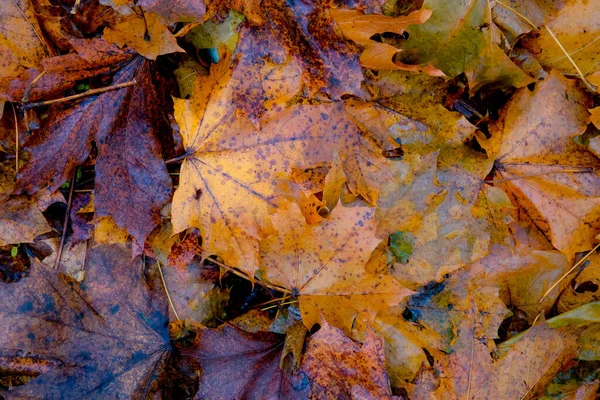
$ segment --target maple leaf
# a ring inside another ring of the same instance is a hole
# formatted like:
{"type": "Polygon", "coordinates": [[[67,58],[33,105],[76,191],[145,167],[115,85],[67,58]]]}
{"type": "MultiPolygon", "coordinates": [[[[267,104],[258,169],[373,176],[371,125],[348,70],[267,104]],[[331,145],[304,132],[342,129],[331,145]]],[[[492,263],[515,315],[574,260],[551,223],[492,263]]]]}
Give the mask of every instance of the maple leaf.
{"type": "Polygon", "coordinates": [[[212,268],[199,262],[192,262],[183,270],[177,270],[173,268],[162,268],[166,287],[170,294],[177,317],[171,309],[171,320],[180,319],[192,319],[208,327],[215,327],[221,324],[227,317],[225,309],[230,299],[230,289],[218,287],[220,276],[218,268],[212,268]]]}
{"type": "MultiPolygon", "coordinates": [[[[391,131],[396,142],[402,143],[403,159],[394,169],[396,175],[382,183],[376,216],[380,222],[377,235],[384,236],[399,232],[408,234],[413,251],[406,264],[394,265],[394,275],[404,284],[413,289],[432,280],[439,281],[443,276],[486,255],[492,232],[487,216],[488,210],[478,210],[477,205],[480,199],[489,199],[486,192],[482,192],[483,181],[492,163],[487,157],[466,147],[463,142],[473,135],[474,127],[463,117],[436,106],[428,110],[418,107],[414,113],[407,112],[407,103],[413,100],[400,97],[396,99],[379,100],[388,107],[382,109],[380,118],[374,118],[367,104],[354,104],[348,110],[353,119],[368,132],[391,131]],[[402,110],[402,114],[393,111],[397,108],[402,110]]],[[[425,108],[425,102],[418,100],[417,105],[422,104],[425,108]]]]}
{"type": "MultiPolygon", "coordinates": [[[[380,15],[365,15],[358,10],[338,9],[331,10],[333,20],[337,23],[345,37],[365,47],[360,57],[361,65],[368,69],[374,69],[405,70],[417,72],[421,69],[418,65],[412,65],[394,62],[394,58],[400,50],[389,44],[371,39],[374,35],[385,32],[392,32],[401,35],[410,24],[422,24],[432,15],[431,10],[423,9],[418,11],[414,11],[407,16],[391,17],[380,15]]],[[[433,75],[436,71],[424,68],[433,75]]]]}
{"type": "Polygon", "coordinates": [[[390,276],[369,276],[363,272],[364,266],[380,240],[375,235],[376,224],[373,218],[373,209],[365,207],[336,207],[328,219],[316,226],[307,224],[296,205],[290,204],[287,209],[280,208],[272,218],[276,233],[260,242],[261,255],[259,276],[276,285],[286,288],[294,296],[298,298],[303,321],[308,329],[321,321],[321,314],[332,324],[343,329],[347,334],[351,333],[355,317],[360,316],[368,320],[380,309],[396,303],[412,292],[401,286],[390,276]]]}
{"type": "Polygon", "coordinates": [[[97,96],[84,99],[75,106],[53,106],[39,134],[32,136],[26,144],[30,148],[31,160],[18,175],[17,188],[19,192],[35,193],[43,189],[51,193],[55,191],[72,171],[88,157],[92,141],[96,142],[99,152],[96,168],[95,209],[97,217],[111,216],[118,225],[126,229],[142,247],[146,238],[160,219],[159,210],[170,198],[171,182],[160,154],[157,132],[163,125],[163,118],[157,117],[167,110],[157,110],[156,99],[158,95],[151,79],[150,65],[140,57],[132,60],[115,75],[114,80],[116,84],[130,81],[135,78],[138,82],[135,86],[103,93],[97,96]]]}
{"type": "Polygon", "coordinates": [[[561,292],[559,286],[546,295],[547,291],[553,283],[557,281],[570,267],[566,257],[558,251],[532,249],[521,245],[514,249],[502,248],[494,248],[490,255],[480,260],[471,266],[473,274],[484,273],[476,282],[480,286],[492,285],[500,288],[500,297],[507,304],[524,312],[527,320],[531,322],[543,311],[549,312],[561,292]],[[544,301],[540,302],[543,297],[544,301]]]}
{"type": "Polygon", "coordinates": [[[269,332],[248,333],[230,324],[225,324],[217,329],[197,328],[194,347],[187,349],[182,347],[181,352],[184,357],[191,357],[201,365],[203,373],[200,379],[197,398],[231,399],[235,398],[256,399],[306,399],[309,386],[309,382],[303,372],[299,371],[294,374],[290,375],[280,368],[280,361],[284,345],[284,336],[269,332]]]}
{"type": "Polygon", "coordinates": [[[424,24],[408,26],[407,31],[411,37],[399,46],[403,51],[400,55],[400,61],[413,64],[422,64],[430,63],[452,77],[464,72],[468,77],[471,91],[476,91],[489,84],[521,87],[531,83],[532,79],[528,76],[509,59],[494,41],[490,9],[488,0],[462,0],[455,5],[442,0],[426,0],[423,4],[423,8],[433,10],[432,17],[424,24]]]}
{"type": "MultiPolygon", "coordinates": [[[[264,0],[260,5],[248,3],[243,10],[248,16],[248,9],[253,10],[250,19],[263,24],[259,26],[247,26],[243,28],[237,52],[240,64],[244,67],[238,73],[241,84],[235,88],[233,100],[255,125],[262,112],[262,104],[268,97],[265,82],[260,82],[267,73],[267,81],[274,80],[275,87],[280,85],[277,76],[269,76],[269,65],[291,66],[288,75],[301,77],[310,97],[326,94],[331,100],[340,100],[343,95],[354,95],[361,98],[360,83],[363,79],[358,58],[358,49],[338,36],[334,30],[330,10],[323,4],[310,0],[305,0],[298,2],[287,2],[280,0],[264,0]]],[[[231,5],[236,9],[241,10],[241,6],[231,5]]]]}
{"type": "Polygon", "coordinates": [[[198,77],[197,89],[190,100],[175,99],[175,117],[180,126],[187,156],[181,167],[180,184],[173,198],[173,228],[175,234],[191,227],[201,228],[205,255],[218,254],[230,265],[241,268],[251,275],[255,272],[258,240],[271,233],[269,214],[277,206],[278,182],[289,177],[290,170],[310,168],[333,160],[334,149],[338,149],[349,184],[350,191],[372,203],[376,203],[378,194],[377,185],[392,177],[390,170],[393,162],[385,158],[380,147],[387,132],[377,131],[364,134],[355,125],[345,111],[343,103],[327,103],[319,105],[299,105],[280,110],[269,116],[269,122],[258,132],[248,119],[237,117],[229,100],[233,89],[230,83],[231,71],[225,58],[213,67],[208,78],[198,77]]]}
{"type": "Polygon", "coordinates": [[[168,25],[177,22],[192,22],[201,21],[206,11],[206,6],[203,0],[142,0],[136,2],[136,5],[143,7],[147,11],[151,13],[155,13],[165,25],[168,25]]]}
{"type": "Polygon", "coordinates": [[[575,253],[592,248],[592,239],[600,226],[598,216],[600,201],[600,194],[597,189],[600,182],[600,178],[596,172],[600,166],[597,158],[583,147],[575,143],[574,136],[583,133],[589,121],[589,101],[585,94],[575,87],[575,83],[553,72],[547,79],[538,84],[533,92],[526,89],[517,92],[502,111],[500,119],[489,127],[493,140],[498,144],[487,147],[495,159],[496,181],[510,194],[535,224],[550,240],[555,247],[572,259],[575,253]],[[530,110],[527,114],[522,113],[523,109],[530,110]]]}
{"type": "Polygon", "coordinates": [[[159,282],[151,278],[152,286],[148,287],[141,260],[130,261],[130,252],[115,246],[105,246],[88,250],[86,261],[86,279],[84,284],[79,284],[63,274],[45,268],[34,262],[29,276],[13,283],[3,283],[1,292],[3,307],[0,313],[3,322],[0,346],[3,355],[0,359],[4,370],[18,374],[14,367],[20,363],[30,363],[32,368],[38,367],[37,377],[23,386],[13,388],[4,396],[27,397],[64,398],[65,392],[74,397],[109,395],[115,397],[140,398],[149,391],[156,374],[162,369],[170,350],[166,316],[167,305],[159,282]]]}
{"type": "Polygon", "coordinates": [[[340,399],[345,398],[372,398],[383,399],[392,398],[389,382],[385,366],[382,341],[372,330],[367,331],[367,335],[363,343],[357,343],[346,337],[342,331],[323,321],[318,332],[307,340],[305,353],[302,362],[302,367],[311,382],[310,398],[340,399]]]}
{"type": "Polygon", "coordinates": [[[487,346],[479,339],[477,331],[477,322],[472,316],[478,311],[475,306],[470,314],[466,315],[465,322],[458,330],[454,353],[440,359],[437,366],[447,378],[442,379],[441,384],[437,392],[438,396],[445,397],[450,393],[451,398],[483,398],[500,395],[504,398],[534,398],[536,392],[545,386],[558,370],[563,362],[569,359],[576,353],[577,347],[576,337],[573,333],[550,329],[543,320],[525,332],[522,336],[504,344],[504,354],[496,361],[492,360],[487,346]]]}
{"type": "Polygon", "coordinates": [[[183,52],[184,50],[179,47],[174,36],[170,32],[158,19],[157,15],[152,13],[138,14],[134,13],[125,17],[114,25],[105,29],[102,38],[108,42],[117,44],[120,47],[126,46],[135,49],[136,52],[149,59],[153,60],[160,55],[176,52],[183,52]]]}
{"type": "MultiPolygon", "coordinates": [[[[594,302],[600,301],[600,297],[598,291],[600,280],[600,258],[597,254],[593,253],[588,257],[589,262],[588,266],[577,274],[570,285],[564,285],[564,289],[560,294],[560,300],[557,304],[558,312],[562,314],[583,305],[594,302]]],[[[570,280],[564,280],[567,282],[570,280]]]]}

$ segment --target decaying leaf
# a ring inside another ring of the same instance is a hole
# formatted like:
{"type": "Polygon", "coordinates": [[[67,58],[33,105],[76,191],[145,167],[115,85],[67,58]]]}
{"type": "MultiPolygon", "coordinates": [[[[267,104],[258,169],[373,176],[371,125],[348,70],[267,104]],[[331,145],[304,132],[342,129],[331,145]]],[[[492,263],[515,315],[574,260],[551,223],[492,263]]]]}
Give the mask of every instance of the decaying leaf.
{"type": "Polygon", "coordinates": [[[170,53],[184,51],[178,45],[175,38],[159,20],[157,15],[152,13],[147,13],[140,15],[134,13],[129,16],[124,18],[117,24],[105,30],[102,38],[108,42],[117,44],[120,47],[126,46],[135,49],[137,53],[149,59],[154,60],[157,56],[170,53]]]}
{"type": "Polygon", "coordinates": [[[382,341],[373,331],[369,331],[364,343],[357,343],[344,336],[343,332],[328,324],[323,322],[319,331],[308,340],[302,366],[311,383],[311,398],[335,399],[348,398],[371,398],[384,399],[391,398],[391,392],[385,366],[382,341]]]}
{"type": "MultiPolygon", "coordinates": [[[[592,75],[600,69],[600,63],[596,56],[599,49],[598,36],[600,32],[600,26],[595,16],[600,10],[599,3],[577,0],[560,10],[555,18],[546,24],[580,69],[584,75],[592,75]]],[[[562,72],[569,75],[576,75],[577,71],[546,28],[542,28],[537,36],[524,41],[524,46],[532,52],[536,58],[544,67],[557,69],[562,72]]]]}
{"type": "Polygon", "coordinates": [[[159,129],[168,129],[162,117],[165,110],[159,109],[156,102],[158,95],[151,78],[151,66],[139,56],[134,59],[115,75],[114,83],[122,83],[137,79],[136,85],[103,93],[97,96],[83,99],[75,107],[59,105],[53,107],[40,132],[33,135],[27,143],[31,153],[31,159],[18,176],[18,190],[32,194],[41,190],[54,192],[78,166],[88,157],[93,140],[99,149],[96,171],[95,211],[97,217],[111,216],[118,225],[124,228],[142,245],[154,227],[160,220],[159,210],[170,197],[171,183],[161,156],[158,138],[159,129]]]}
{"type": "Polygon", "coordinates": [[[197,332],[194,347],[189,349],[181,349],[183,356],[191,357],[199,363],[202,368],[203,373],[200,379],[199,388],[196,398],[230,399],[235,398],[258,399],[305,399],[309,386],[309,382],[305,374],[300,371],[296,374],[288,375],[279,365],[285,337],[272,333],[248,333],[232,325],[226,324],[217,329],[211,329],[200,327],[197,332]]]}
{"type": "Polygon", "coordinates": [[[423,4],[423,8],[432,10],[432,17],[424,24],[408,26],[407,31],[410,36],[401,46],[400,61],[416,65],[430,63],[452,77],[464,72],[468,77],[472,92],[490,84],[521,87],[533,81],[512,62],[493,40],[493,26],[488,0],[461,0],[455,3],[451,3],[441,0],[426,0],[423,4]]]}
{"type": "Polygon", "coordinates": [[[35,378],[28,383],[3,394],[9,397],[42,397],[56,399],[63,398],[66,392],[71,396],[105,396],[135,398],[143,398],[145,393],[149,393],[153,382],[162,369],[169,354],[169,340],[166,316],[166,302],[159,283],[154,280],[151,287],[147,285],[140,258],[132,262],[129,251],[112,246],[105,246],[88,252],[85,283],[79,284],[67,276],[34,263],[28,277],[13,283],[1,283],[2,308],[0,312],[3,323],[0,344],[2,369],[18,376],[21,372],[19,364],[29,364],[35,378]]]}
{"type": "Polygon", "coordinates": [[[370,276],[362,271],[371,253],[380,241],[375,235],[376,224],[373,218],[373,210],[365,207],[336,207],[328,218],[318,226],[308,225],[297,207],[293,203],[286,209],[280,208],[272,218],[276,233],[260,242],[261,257],[259,275],[270,282],[288,289],[292,295],[298,298],[304,324],[309,328],[321,321],[321,315],[330,323],[342,329],[348,334],[352,331],[354,320],[358,315],[369,321],[377,311],[398,303],[412,292],[388,276],[370,276]]]}
{"type": "MultiPolygon", "coordinates": [[[[9,82],[21,72],[26,69],[39,67],[41,60],[52,54],[36,19],[34,10],[29,1],[21,0],[9,0],[0,3],[0,60],[0,87],[5,87],[4,82],[9,82]]],[[[5,94],[0,94],[0,98],[5,98],[5,94]]]]}
{"type": "Polygon", "coordinates": [[[357,10],[339,9],[333,9],[331,12],[333,18],[340,28],[345,37],[365,47],[365,49],[360,57],[361,64],[366,68],[371,69],[396,69],[414,71],[419,71],[419,66],[399,63],[394,63],[394,56],[400,51],[392,45],[372,40],[371,39],[375,34],[387,32],[392,32],[401,35],[410,24],[420,24],[426,22],[433,12],[427,8],[412,12],[409,16],[390,17],[379,15],[365,15],[361,12],[357,10]]]}
{"type": "Polygon", "coordinates": [[[38,205],[36,202],[23,196],[11,196],[14,188],[14,164],[10,160],[0,163],[0,246],[5,246],[9,244],[24,243],[31,243],[35,237],[51,230],[38,205]]]}

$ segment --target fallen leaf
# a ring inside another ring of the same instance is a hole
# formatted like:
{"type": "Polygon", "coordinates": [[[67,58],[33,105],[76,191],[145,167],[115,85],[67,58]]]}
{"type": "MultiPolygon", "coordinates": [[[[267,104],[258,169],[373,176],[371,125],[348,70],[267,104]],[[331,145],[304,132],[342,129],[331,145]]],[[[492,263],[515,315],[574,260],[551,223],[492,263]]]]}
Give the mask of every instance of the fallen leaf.
{"type": "Polygon", "coordinates": [[[29,276],[13,283],[2,283],[3,308],[0,312],[4,321],[0,343],[4,356],[0,358],[3,367],[12,360],[18,364],[20,356],[42,368],[28,384],[13,388],[4,396],[63,398],[66,392],[71,396],[105,396],[135,398],[150,391],[155,376],[163,369],[170,350],[166,316],[167,306],[160,283],[149,279],[153,286],[148,285],[141,260],[130,261],[130,252],[115,246],[104,246],[88,251],[85,284],[80,284],[62,274],[34,263],[29,276]]]}
{"type": "MultiPolygon", "coordinates": [[[[559,12],[557,16],[546,24],[569,54],[584,76],[593,74],[600,69],[600,64],[595,55],[599,52],[598,36],[600,32],[600,26],[595,16],[600,10],[599,4],[595,2],[589,2],[581,0],[568,2],[559,12]]],[[[523,46],[532,52],[541,65],[547,68],[554,68],[567,75],[577,75],[576,69],[546,29],[542,28],[537,36],[523,40],[523,46]]]]}
{"type": "Polygon", "coordinates": [[[33,194],[41,190],[53,192],[63,183],[77,165],[81,164],[89,155],[92,141],[96,142],[99,152],[96,168],[95,209],[96,217],[111,216],[117,225],[124,228],[142,245],[160,219],[159,210],[170,198],[171,182],[161,157],[157,137],[164,121],[161,117],[166,110],[158,109],[156,102],[158,95],[151,79],[150,65],[140,57],[134,59],[115,75],[114,84],[130,81],[135,78],[139,82],[131,87],[105,92],[95,97],[88,97],[77,103],[76,107],[59,105],[53,107],[40,132],[32,136],[27,143],[31,156],[29,163],[18,174],[17,191],[33,194]]]}
{"type": "Polygon", "coordinates": [[[594,252],[588,257],[589,263],[587,261],[584,270],[578,270],[576,276],[565,280],[566,284],[560,296],[556,305],[559,313],[564,313],[586,304],[594,302],[600,301],[600,257],[594,252]]]}
{"type": "MultiPolygon", "coordinates": [[[[47,42],[43,38],[43,34],[37,21],[34,9],[29,1],[23,0],[8,0],[0,4],[0,60],[0,87],[4,86],[3,81],[9,81],[25,69],[38,68],[42,59],[52,54],[47,42]]],[[[4,93],[0,96],[4,98],[4,93]]]]}
{"type": "MultiPolygon", "coordinates": [[[[227,60],[223,60],[214,66],[208,78],[198,78],[197,89],[190,100],[175,99],[175,116],[181,128],[187,156],[181,167],[180,183],[173,200],[173,220],[174,234],[191,227],[200,228],[204,243],[205,255],[218,254],[229,265],[241,268],[253,276],[258,251],[256,242],[271,232],[269,214],[277,205],[277,183],[288,177],[291,170],[317,166],[332,161],[334,150],[338,149],[352,193],[372,203],[376,203],[378,194],[377,185],[392,178],[393,162],[383,156],[381,146],[388,131],[362,133],[347,115],[344,104],[298,105],[280,111],[258,132],[248,119],[236,117],[229,99],[233,88],[228,84],[230,73],[227,60]]],[[[373,113],[379,112],[375,106],[373,113]]]]}
{"type": "Polygon", "coordinates": [[[286,209],[280,208],[272,218],[276,233],[260,242],[261,255],[259,276],[271,283],[288,289],[292,296],[298,298],[303,321],[308,329],[321,321],[321,314],[330,323],[350,334],[356,317],[360,316],[368,322],[378,310],[399,302],[412,292],[401,286],[389,276],[370,276],[363,272],[364,266],[380,240],[375,237],[376,224],[373,218],[373,210],[366,207],[336,207],[328,218],[319,225],[308,225],[296,205],[292,204],[286,209]]]}
{"type": "Polygon", "coordinates": [[[478,285],[485,286],[490,285],[500,288],[500,297],[507,306],[523,311],[528,322],[532,323],[541,312],[550,312],[557,299],[566,285],[559,286],[546,295],[547,290],[565,273],[570,269],[570,265],[565,255],[557,251],[542,251],[521,246],[514,249],[498,247],[493,248],[491,254],[471,266],[473,274],[484,274],[475,281],[478,285]],[[543,296],[544,300],[540,302],[543,296]]]}
{"type": "Polygon", "coordinates": [[[229,324],[225,324],[216,329],[198,327],[193,347],[188,349],[184,348],[179,349],[184,357],[189,357],[198,362],[202,368],[202,375],[199,382],[199,389],[195,398],[230,399],[236,398],[253,399],[305,399],[309,386],[309,381],[301,371],[291,376],[281,369],[279,364],[284,343],[284,336],[271,333],[263,332],[251,334],[229,324]]]}
{"type": "Polygon", "coordinates": [[[11,159],[0,163],[0,246],[5,246],[9,244],[26,243],[32,242],[35,237],[51,230],[38,205],[35,201],[24,196],[10,196],[14,188],[15,165],[11,159]]]}
{"type": "MultiPolygon", "coordinates": [[[[203,0],[178,0],[174,1],[170,0],[142,0],[135,3],[139,6],[143,7],[147,12],[157,14],[162,23],[168,25],[177,22],[192,22],[201,21],[206,11],[206,6],[203,0]]],[[[150,24],[150,20],[146,23],[150,24]]]]}
{"type": "Polygon", "coordinates": [[[196,255],[201,253],[202,249],[201,244],[200,246],[201,239],[197,230],[193,230],[187,234],[184,239],[179,242],[174,243],[171,247],[166,264],[180,271],[185,270],[186,266],[196,255]]]}
{"type": "Polygon", "coordinates": [[[432,10],[432,17],[423,24],[411,25],[407,29],[410,38],[401,44],[400,62],[423,65],[429,63],[440,69],[448,76],[454,77],[464,72],[468,77],[471,91],[474,92],[490,84],[494,85],[522,87],[533,81],[509,59],[494,41],[490,9],[488,0],[462,0],[456,4],[451,4],[442,0],[425,0],[422,8],[432,10]]]}
{"type": "Polygon", "coordinates": [[[26,101],[48,100],[54,97],[60,97],[65,91],[74,87],[78,81],[88,79],[105,74],[113,73],[130,61],[134,54],[131,50],[121,50],[117,47],[101,39],[82,39],[70,38],[69,42],[74,48],[76,52],[40,60],[41,68],[31,68],[21,73],[14,79],[0,82],[0,85],[8,100],[21,102],[27,93],[26,101]]]}
{"type": "MultiPolygon", "coordinates": [[[[230,289],[218,287],[220,276],[218,268],[212,268],[199,262],[192,262],[183,270],[176,270],[172,268],[162,268],[165,284],[179,318],[184,320],[192,319],[207,327],[218,327],[227,317],[225,309],[230,299],[230,289]]],[[[177,319],[171,309],[170,311],[171,320],[177,319]]]]}
{"type": "Polygon", "coordinates": [[[470,398],[486,398],[498,396],[505,398],[533,398],[552,378],[563,362],[573,357],[577,350],[576,336],[571,333],[550,329],[543,320],[510,342],[505,342],[499,359],[493,360],[484,341],[479,338],[477,331],[477,320],[472,316],[479,311],[475,308],[466,316],[465,321],[458,329],[454,353],[436,360],[436,368],[442,372],[441,386],[436,391],[438,397],[455,399],[470,398]]]}
{"type": "Polygon", "coordinates": [[[501,118],[489,127],[493,140],[499,142],[497,146],[488,147],[488,151],[495,159],[496,181],[516,202],[550,240],[555,247],[563,252],[571,260],[576,252],[587,250],[592,247],[592,240],[600,226],[598,215],[600,203],[600,193],[597,189],[600,182],[597,172],[600,165],[596,157],[574,141],[574,136],[584,132],[589,121],[589,99],[572,82],[553,72],[546,80],[538,84],[533,92],[526,89],[519,90],[501,112],[501,118]],[[532,113],[523,114],[525,109],[532,113]]]}
{"type": "Polygon", "coordinates": [[[382,340],[372,331],[368,331],[366,339],[363,343],[357,343],[346,337],[342,331],[323,321],[318,332],[308,339],[304,357],[301,365],[311,383],[310,398],[335,399],[368,398],[386,399],[391,398],[391,391],[385,365],[382,340]]]}
{"type": "Polygon", "coordinates": [[[419,66],[393,62],[394,58],[400,50],[389,44],[370,39],[375,35],[386,32],[392,32],[401,35],[410,24],[422,24],[431,16],[432,11],[428,9],[423,9],[413,12],[406,16],[392,17],[381,15],[366,15],[357,10],[341,9],[333,9],[331,12],[333,20],[337,23],[345,37],[365,47],[360,57],[361,64],[364,68],[377,70],[382,69],[395,69],[412,71],[416,72],[420,70],[419,66]]]}
{"type": "Polygon", "coordinates": [[[142,16],[134,13],[123,19],[113,26],[106,28],[103,34],[103,39],[110,43],[114,43],[120,47],[126,46],[132,48],[139,54],[149,59],[153,60],[160,55],[176,52],[183,52],[184,50],[178,46],[175,38],[159,20],[157,15],[152,13],[144,13],[142,16]]]}

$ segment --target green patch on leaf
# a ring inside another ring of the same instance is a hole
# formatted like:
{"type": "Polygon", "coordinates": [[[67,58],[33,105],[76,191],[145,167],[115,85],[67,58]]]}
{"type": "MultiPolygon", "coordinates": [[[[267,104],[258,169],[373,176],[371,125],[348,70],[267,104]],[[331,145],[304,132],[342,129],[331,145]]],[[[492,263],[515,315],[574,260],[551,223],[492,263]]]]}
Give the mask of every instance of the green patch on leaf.
{"type": "Polygon", "coordinates": [[[408,263],[409,258],[412,254],[413,250],[413,239],[412,234],[399,231],[390,235],[389,248],[394,255],[400,263],[408,263]]]}

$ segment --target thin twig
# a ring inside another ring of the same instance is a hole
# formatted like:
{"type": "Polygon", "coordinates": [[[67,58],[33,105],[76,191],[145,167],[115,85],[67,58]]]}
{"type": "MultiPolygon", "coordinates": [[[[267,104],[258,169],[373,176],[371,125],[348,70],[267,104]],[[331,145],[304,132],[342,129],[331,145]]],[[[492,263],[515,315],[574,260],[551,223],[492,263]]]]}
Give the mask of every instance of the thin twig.
{"type": "Polygon", "coordinates": [[[533,173],[515,176],[513,177],[500,179],[496,179],[486,182],[491,183],[496,183],[515,180],[544,175],[550,174],[561,173],[592,173],[596,170],[592,167],[588,167],[586,168],[562,169],[543,172],[533,173]]]}
{"type": "Polygon", "coordinates": [[[165,164],[172,164],[180,162],[178,161],[183,161],[188,155],[187,153],[170,159],[165,161],[165,164]]]}
{"type": "Polygon", "coordinates": [[[276,290],[285,294],[290,294],[293,292],[285,288],[269,284],[261,281],[257,279],[252,279],[245,274],[235,268],[220,262],[212,257],[208,257],[205,259],[235,274],[245,279],[270,289],[276,290]]]}
{"type": "Polygon", "coordinates": [[[287,305],[298,303],[298,300],[294,299],[294,300],[288,302],[280,303],[282,304],[277,304],[264,308],[261,309],[261,311],[265,311],[273,308],[280,307],[287,305]]]}
{"type": "Polygon", "coordinates": [[[11,104],[15,121],[15,178],[17,174],[19,169],[19,135],[18,122],[16,110],[14,105],[11,101],[11,104]]]}
{"type": "Polygon", "coordinates": [[[544,27],[566,56],[576,70],[578,74],[585,84],[591,91],[595,92],[597,89],[597,87],[593,85],[587,80],[578,66],[560,42],[552,31],[546,25],[544,27]]]}
{"type": "Polygon", "coordinates": [[[70,188],[68,200],[66,213],[63,224],[63,228],[60,242],[58,250],[56,259],[54,265],[54,269],[58,270],[60,263],[64,244],[66,236],[67,228],[69,220],[70,213],[72,205],[73,193],[76,175],[76,169],[74,169],[70,184],[70,188]]]}
{"type": "Polygon", "coordinates": [[[548,296],[551,291],[555,288],[570,274],[576,269],[584,262],[588,259],[590,255],[594,253],[599,247],[600,249],[600,243],[599,243],[591,250],[581,259],[568,271],[556,282],[549,288],[539,300],[538,303],[540,303],[548,296]]]}
{"type": "Polygon", "coordinates": [[[37,76],[32,81],[28,86],[24,92],[24,94],[21,100],[21,103],[24,104],[28,102],[29,100],[30,93],[37,83],[46,73],[45,69],[37,76]]]}
{"type": "Polygon", "coordinates": [[[26,104],[25,103],[23,107],[25,110],[48,105],[65,102],[77,99],[84,97],[101,93],[109,91],[123,88],[135,85],[137,82],[135,79],[131,81],[110,86],[101,88],[91,89],[83,93],[78,94],[57,99],[50,100],[26,104]]]}
{"type": "Polygon", "coordinates": [[[257,307],[261,307],[265,305],[279,301],[284,301],[291,298],[291,296],[283,296],[283,297],[272,299],[257,305],[257,307]]]}
{"type": "Polygon", "coordinates": [[[160,262],[161,261],[157,260],[156,259],[159,272],[163,286],[167,296],[168,301],[173,312],[175,316],[175,317],[178,321],[181,320],[177,312],[173,303],[168,289],[165,281],[160,262]]]}

